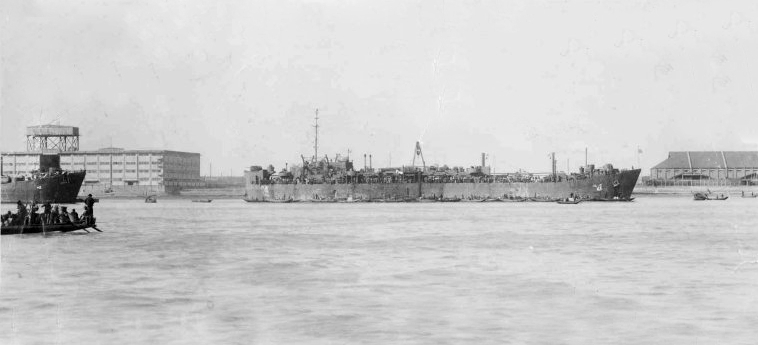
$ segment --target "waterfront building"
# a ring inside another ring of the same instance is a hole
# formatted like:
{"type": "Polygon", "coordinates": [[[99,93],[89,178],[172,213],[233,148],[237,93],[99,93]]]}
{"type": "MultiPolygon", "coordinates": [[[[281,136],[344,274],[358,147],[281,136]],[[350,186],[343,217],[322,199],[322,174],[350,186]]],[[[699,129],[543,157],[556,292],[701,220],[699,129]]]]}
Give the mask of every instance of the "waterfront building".
{"type": "Polygon", "coordinates": [[[655,180],[722,180],[740,184],[758,184],[758,151],[671,151],[665,160],[651,168],[651,178],[655,180]]]}
{"type": "Polygon", "coordinates": [[[27,128],[27,151],[19,152],[2,152],[2,174],[10,176],[27,176],[40,169],[40,158],[42,154],[60,156],[60,169],[71,171],[87,171],[82,190],[98,192],[114,188],[138,191],[172,192],[187,188],[202,187],[204,183],[200,176],[200,154],[196,153],[166,150],[127,150],[120,148],[107,148],[90,151],[79,151],[78,127],[45,125],[27,128]]]}

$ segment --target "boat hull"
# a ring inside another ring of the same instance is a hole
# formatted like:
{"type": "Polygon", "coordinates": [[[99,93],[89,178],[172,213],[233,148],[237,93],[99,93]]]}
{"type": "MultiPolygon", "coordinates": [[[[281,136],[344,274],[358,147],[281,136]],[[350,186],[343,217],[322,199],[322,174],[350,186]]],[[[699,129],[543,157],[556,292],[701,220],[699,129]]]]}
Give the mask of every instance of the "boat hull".
{"type": "Polygon", "coordinates": [[[290,199],[305,201],[320,199],[355,199],[372,200],[376,199],[391,200],[414,198],[423,198],[498,199],[516,199],[536,198],[552,201],[569,197],[573,194],[587,200],[595,199],[600,200],[620,199],[625,200],[630,199],[640,173],[639,169],[621,171],[615,174],[604,174],[591,176],[584,179],[555,182],[514,182],[462,183],[379,183],[375,184],[363,183],[335,184],[251,184],[246,187],[247,202],[290,199]]]}
{"type": "Polygon", "coordinates": [[[22,225],[2,226],[0,229],[0,234],[6,235],[38,233],[55,232],[68,232],[86,229],[95,227],[95,224],[86,224],[82,222],[80,223],[57,224],[43,225],[38,224],[32,225],[22,225]]]}
{"type": "Polygon", "coordinates": [[[70,172],[62,174],[30,180],[19,181],[13,180],[11,182],[3,183],[0,189],[1,199],[3,203],[14,203],[18,201],[27,202],[35,201],[38,203],[50,202],[51,203],[75,203],[82,184],[85,178],[86,172],[82,171],[78,172],[70,172]]]}

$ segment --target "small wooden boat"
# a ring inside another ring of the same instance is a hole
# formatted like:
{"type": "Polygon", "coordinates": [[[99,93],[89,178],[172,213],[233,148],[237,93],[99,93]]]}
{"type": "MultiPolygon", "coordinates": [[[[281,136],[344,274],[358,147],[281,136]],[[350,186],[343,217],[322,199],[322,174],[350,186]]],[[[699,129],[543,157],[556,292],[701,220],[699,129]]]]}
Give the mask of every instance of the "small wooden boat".
{"type": "Polygon", "coordinates": [[[289,203],[293,202],[293,199],[285,199],[281,200],[275,199],[266,199],[268,200],[263,200],[263,202],[272,203],[289,203]]]}
{"type": "Polygon", "coordinates": [[[209,203],[213,201],[212,199],[193,199],[192,202],[203,203],[209,203]]]}
{"type": "Polygon", "coordinates": [[[634,200],[636,198],[631,197],[629,198],[593,198],[588,201],[610,202],[629,202],[634,200]]]}
{"type": "Polygon", "coordinates": [[[523,202],[527,201],[527,199],[521,198],[505,198],[500,200],[503,202],[523,202]]]}
{"type": "Polygon", "coordinates": [[[70,232],[80,230],[85,230],[89,228],[92,228],[98,231],[101,231],[96,228],[96,224],[93,222],[89,224],[83,221],[76,223],[48,224],[44,225],[40,224],[28,225],[13,225],[7,226],[3,225],[0,229],[0,234],[5,235],[38,233],[57,232],[70,232]]]}
{"type": "Polygon", "coordinates": [[[699,192],[694,194],[693,198],[697,201],[710,200],[726,200],[730,197],[727,195],[723,195],[714,197],[710,197],[710,195],[705,193],[701,193],[699,192]]]}
{"type": "Polygon", "coordinates": [[[437,202],[437,200],[436,199],[428,198],[418,198],[417,197],[416,202],[423,203],[430,203],[437,202]]]}
{"type": "Polygon", "coordinates": [[[554,202],[558,201],[558,200],[550,198],[539,198],[533,197],[526,200],[529,202],[554,202]]]}
{"type": "Polygon", "coordinates": [[[313,203],[335,203],[338,201],[334,199],[309,199],[308,202],[313,203]]]}
{"type": "Polygon", "coordinates": [[[461,200],[461,199],[456,197],[454,198],[442,198],[437,201],[441,202],[460,202],[461,200]]]}
{"type": "Polygon", "coordinates": [[[504,201],[500,198],[484,198],[486,199],[477,200],[480,202],[502,202],[504,201]]]}
{"type": "Polygon", "coordinates": [[[157,203],[157,196],[155,195],[150,195],[145,199],[145,203],[157,203]]]}
{"type": "Polygon", "coordinates": [[[555,201],[559,204],[577,204],[581,202],[583,200],[577,199],[573,199],[575,200],[561,200],[555,201]]]}
{"type": "Polygon", "coordinates": [[[758,197],[758,194],[745,195],[744,193],[740,196],[743,198],[754,198],[758,197]]]}

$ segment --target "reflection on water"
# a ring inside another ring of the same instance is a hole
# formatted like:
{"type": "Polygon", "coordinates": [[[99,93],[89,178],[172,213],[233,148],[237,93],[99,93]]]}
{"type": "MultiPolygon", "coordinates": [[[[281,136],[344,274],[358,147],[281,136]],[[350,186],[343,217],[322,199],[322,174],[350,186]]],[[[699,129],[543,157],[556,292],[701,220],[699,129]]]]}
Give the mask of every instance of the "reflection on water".
{"type": "Polygon", "coordinates": [[[252,204],[231,200],[195,204],[185,200],[160,200],[156,205],[133,201],[104,200],[95,207],[102,233],[2,236],[0,274],[0,344],[49,343],[297,344],[408,343],[436,344],[569,343],[649,343],[672,344],[754,343],[758,336],[758,263],[758,241],[757,200],[736,199],[720,202],[695,202],[686,197],[639,197],[634,203],[583,203],[575,206],[546,203],[334,204],[252,204]]]}

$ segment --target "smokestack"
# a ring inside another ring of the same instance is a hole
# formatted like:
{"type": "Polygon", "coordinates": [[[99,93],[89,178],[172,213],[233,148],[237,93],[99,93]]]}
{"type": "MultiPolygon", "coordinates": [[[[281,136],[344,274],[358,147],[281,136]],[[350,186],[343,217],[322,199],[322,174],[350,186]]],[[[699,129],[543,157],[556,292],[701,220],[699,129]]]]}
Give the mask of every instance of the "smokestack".
{"type": "Polygon", "coordinates": [[[485,152],[481,153],[481,167],[484,168],[485,166],[485,153],[483,153],[485,152]]]}
{"type": "Polygon", "coordinates": [[[366,163],[366,159],[367,155],[365,153],[364,155],[364,171],[366,171],[367,167],[366,163]]]}
{"type": "Polygon", "coordinates": [[[369,154],[369,169],[372,169],[372,156],[373,155],[369,154]]]}

